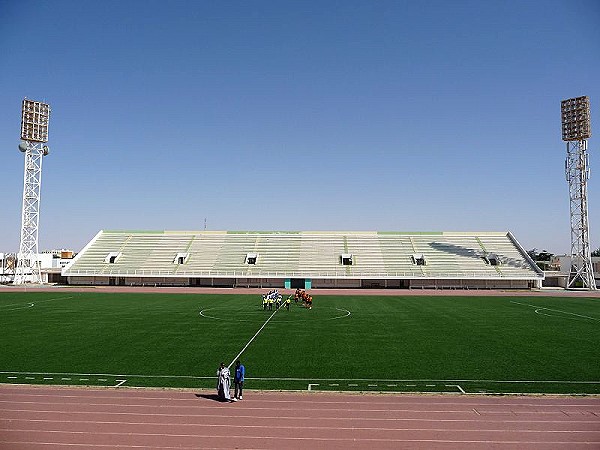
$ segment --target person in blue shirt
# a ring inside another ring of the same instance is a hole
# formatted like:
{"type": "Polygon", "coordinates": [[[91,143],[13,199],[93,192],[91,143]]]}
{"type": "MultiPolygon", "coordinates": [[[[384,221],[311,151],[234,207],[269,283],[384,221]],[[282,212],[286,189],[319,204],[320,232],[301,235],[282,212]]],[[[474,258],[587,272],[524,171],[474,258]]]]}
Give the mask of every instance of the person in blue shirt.
{"type": "Polygon", "coordinates": [[[245,375],[245,367],[241,364],[240,360],[237,360],[235,368],[234,383],[235,388],[234,395],[234,400],[242,400],[242,393],[245,375]],[[239,396],[238,394],[239,391],[239,396]]]}

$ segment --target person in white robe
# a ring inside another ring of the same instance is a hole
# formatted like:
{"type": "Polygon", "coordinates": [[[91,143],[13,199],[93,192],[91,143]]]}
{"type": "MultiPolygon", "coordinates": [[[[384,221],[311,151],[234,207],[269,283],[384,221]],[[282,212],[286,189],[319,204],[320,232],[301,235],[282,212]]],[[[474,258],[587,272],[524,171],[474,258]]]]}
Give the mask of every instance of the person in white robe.
{"type": "Polygon", "coordinates": [[[230,372],[229,368],[224,365],[222,362],[217,372],[218,381],[217,379],[217,390],[219,399],[226,401],[231,401],[230,390],[230,372]]]}

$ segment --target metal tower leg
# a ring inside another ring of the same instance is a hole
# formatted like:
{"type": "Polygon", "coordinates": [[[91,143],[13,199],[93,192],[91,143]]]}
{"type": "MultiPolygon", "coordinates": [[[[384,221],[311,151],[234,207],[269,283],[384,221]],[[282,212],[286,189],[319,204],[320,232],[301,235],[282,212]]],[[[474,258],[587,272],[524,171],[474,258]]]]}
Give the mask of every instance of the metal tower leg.
{"type": "Polygon", "coordinates": [[[587,181],[589,177],[589,170],[587,150],[587,141],[585,139],[578,141],[567,141],[567,156],[565,165],[567,182],[569,183],[570,203],[571,248],[571,266],[567,288],[580,288],[592,290],[597,290],[591,260],[589,237],[588,206],[587,201],[587,181]]]}
{"type": "Polygon", "coordinates": [[[38,259],[38,233],[40,202],[42,163],[45,150],[43,143],[27,141],[27,148],[25,152],[24,184],[23,193],[21,234],[17,265],[14,284],[35,283],[42,283],[41,271],[38,259]]]}

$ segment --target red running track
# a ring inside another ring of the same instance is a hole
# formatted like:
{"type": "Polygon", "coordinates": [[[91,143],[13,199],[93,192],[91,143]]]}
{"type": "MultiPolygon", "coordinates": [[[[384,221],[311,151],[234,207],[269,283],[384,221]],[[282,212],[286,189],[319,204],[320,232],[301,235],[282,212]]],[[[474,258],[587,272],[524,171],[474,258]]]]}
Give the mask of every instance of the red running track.
{"type": "Polygon", "coordinates": [[[234,403],[222,403],[215,400],[213,392],[185,390],[78,388],[0,385],[0,449],[165,448],[337,449],[359,448],[378,449],[406,448],[435,449],[509,448],[514,449],[600,449],[600,397],[517,396],[406,395],[368,394],[246,392],[245,400],[234,403]]]}

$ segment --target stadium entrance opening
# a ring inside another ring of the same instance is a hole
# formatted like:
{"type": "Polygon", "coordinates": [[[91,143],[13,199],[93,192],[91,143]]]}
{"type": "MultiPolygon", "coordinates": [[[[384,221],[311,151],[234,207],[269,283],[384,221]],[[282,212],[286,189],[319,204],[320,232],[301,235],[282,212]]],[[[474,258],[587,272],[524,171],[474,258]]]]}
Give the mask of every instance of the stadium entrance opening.
{"type": "Polygon", "coordinates": [[[295,279],[293,278],[290,280],[291,284],[291,288],[294,289],[305,289],[305,279],[303,278],[297,278],[295,279]]]}

